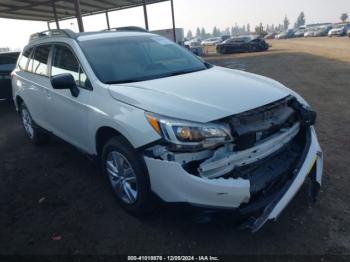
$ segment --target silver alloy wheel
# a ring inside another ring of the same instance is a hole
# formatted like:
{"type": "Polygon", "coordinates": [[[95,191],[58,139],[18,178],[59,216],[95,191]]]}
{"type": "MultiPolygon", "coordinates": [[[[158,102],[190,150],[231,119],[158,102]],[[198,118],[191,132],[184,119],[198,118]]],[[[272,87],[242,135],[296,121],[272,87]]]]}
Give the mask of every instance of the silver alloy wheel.
{"type": "Polygon", "coordinates": [[[137,179],[135,173],[128,160],[120,153],[116,151],[113,151],[108,154],[106,162],[106,170],[113,189],[120,199],[127,204],[133,204],[137,201],[138,191],[137,179]]]}
{"type": "Polygon", "coordinates": [[[33,122],[31,117],[27,109],[25,108],[23,108],[21,112],[23,125],[26,132],[30,139],[32,139],[34,136],[33,122]]]}

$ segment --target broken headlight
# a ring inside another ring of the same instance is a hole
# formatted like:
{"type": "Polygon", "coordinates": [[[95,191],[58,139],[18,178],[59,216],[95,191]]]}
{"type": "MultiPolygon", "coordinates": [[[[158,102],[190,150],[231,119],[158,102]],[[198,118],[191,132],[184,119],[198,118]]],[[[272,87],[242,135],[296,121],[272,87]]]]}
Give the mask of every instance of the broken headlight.
{"type": "Polygon", "coordinates": [[[233,141],[233,139],[230,133],[230,129],[227,125],[212,123],[202,124],[200,123],[192,122],[169,118],[149,113],[145,113],[146,117],[148,121],[158,134],[160,134],[166,141],[171,143],[176,146],[176,148],[180,149],[189,148],[187,149],[200,148],[208,148],[216,146],[225,143],[233,141]]]}

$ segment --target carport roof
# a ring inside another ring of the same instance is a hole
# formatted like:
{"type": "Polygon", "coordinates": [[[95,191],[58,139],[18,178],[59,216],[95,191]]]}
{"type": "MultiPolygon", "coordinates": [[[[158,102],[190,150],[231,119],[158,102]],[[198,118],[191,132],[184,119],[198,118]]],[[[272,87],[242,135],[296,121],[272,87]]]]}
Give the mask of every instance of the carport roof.
{"type": "MultiPolygon", "coordinates": [[[[62,20],[76,17],[74,1],[62,0],[0,0],[0,18],[6,18],[39,21],[54,21],[55,19],[53,9],[53,5],[55,5],[58,20],[62,20]]],[[[143,5],[143,0],[80,0],[80,6],[82,15],[89,15],[101,13],[108,11],[113,11],[135,7],[143,5]]],[[[146,0],[146,4],[150,4],[168,1],[169,0],[146,0]]]]}

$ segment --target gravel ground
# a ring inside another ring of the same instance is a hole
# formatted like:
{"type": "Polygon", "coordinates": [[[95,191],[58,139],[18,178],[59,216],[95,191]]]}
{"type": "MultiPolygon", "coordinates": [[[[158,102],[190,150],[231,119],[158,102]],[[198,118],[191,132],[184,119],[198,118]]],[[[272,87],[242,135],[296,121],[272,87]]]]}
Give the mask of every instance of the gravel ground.
{"type": "Polygon", "coordinates": [[[277,222],[269,224],[256,234],[238,230],[230,214],[222,214],[206,217],[189,208],[170,206],[163,206],[152,216],[143,220],[132,217],[119,208],[114,199],[105,180],[101,177],[93,164],[74,148],[54,137],[47,146],[38,148],[31,145],[26,139],[18,118],[12,105],[7,102],[0,102],[0,254],[185,254],[297,254],[301,255],[350,254],[350,182],[349,177],[350,141],[349,137],[350,123],[350,56],[350,38],[318,39],[272,41],[273,48],[269,52],[212,57],[207,60],[215,64],[256,73],[274,78],[302,94],[319,114],[317,128],[325,156],[324,184],[318,202],[314,205],[309,202],[304,188],[296,197],[277,222]]]}

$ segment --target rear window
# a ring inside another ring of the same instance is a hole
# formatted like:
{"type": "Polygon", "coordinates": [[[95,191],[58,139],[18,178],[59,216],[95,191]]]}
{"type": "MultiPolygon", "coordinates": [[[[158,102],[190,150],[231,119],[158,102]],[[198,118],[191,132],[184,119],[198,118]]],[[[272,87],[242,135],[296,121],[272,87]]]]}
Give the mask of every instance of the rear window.
{"type": "Polygon", "coordinates": [[[0,65],[12,64],[16,64],[19,54],[20,53],[9,53],[7,54],[0,54],[0,65]]]}
{"type": "Polygon", "coordinates": [[[30,57],[31,51],[32,53],[32,48],[28,49],[23,52],[21,59],[20,57],[19,66],[20,70],[25,70],[23,71],[27,70],[27,65],[30,57]]]}
{"type": "Polygon", "coordinates": [[[48,67],[47,64],[50,51],[51,47],[50,45],[42,45],[44,46],[39,46],[35,48],[34,53],[28,67],[28,71],[32,72],[33,73],[46,76],[48,67]]]}

